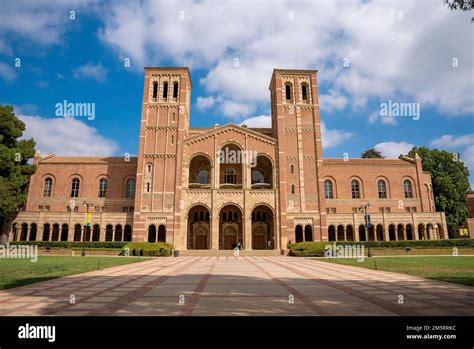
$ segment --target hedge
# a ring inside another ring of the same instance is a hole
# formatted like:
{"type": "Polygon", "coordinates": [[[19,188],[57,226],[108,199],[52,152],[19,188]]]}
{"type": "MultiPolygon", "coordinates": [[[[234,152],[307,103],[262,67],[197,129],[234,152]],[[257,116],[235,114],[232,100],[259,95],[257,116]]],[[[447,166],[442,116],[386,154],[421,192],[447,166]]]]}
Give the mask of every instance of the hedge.
{"type": "Polygon", "coordinates": [[[172,244],[157,242],[159,243],[139,242],[130,242],[123,246],[120,255],[126,255],[127,251],[131,256],[135,255],[152,256],[171,256],[172,250],[172,244]]]}
{"type": "MultiPolygon", "coordinates": [[[[375,248],[403,248],[407,247],[418,248],[456,247],[467,247],[474,248],[474,239],[445,239],[443,240],[419,240],[387,241],[370,241],[370,247],[375,248]]],[[[293,243],[289,245],[290,255],[295,256],[324,256],[325,247],[334,242],[302,242],[298,243],[293,243]]],[[[353,245],[355,244],[367,246],[367,241],[342,241],[340,242],[335,242],[339,245],[353,245]]]]}
{"type": "Polygon", "coordinates": [[[114,242],[92,241],[81,242],[79,241],[12,241],[9,245],[36,245],[39,247],[62,248],[68,248],[66,249],[77,248],[82,248],[84,243],[85,248],[112,248],[119,249],[129,243],[127,242],[114,242]]]}

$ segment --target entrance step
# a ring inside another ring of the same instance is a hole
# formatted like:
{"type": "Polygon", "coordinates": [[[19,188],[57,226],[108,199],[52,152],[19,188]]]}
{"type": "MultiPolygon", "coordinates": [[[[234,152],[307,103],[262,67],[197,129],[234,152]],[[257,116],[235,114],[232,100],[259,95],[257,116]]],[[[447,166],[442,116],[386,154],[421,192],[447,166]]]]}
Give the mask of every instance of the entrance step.
{"type": "MultiPolygon", "coordinates": [[[[175,250],[175,255],[180,256],[234,256],[234,251],[232,250],[175,250]]],[[[279,256],[284,254],[284,250],[239,250],[239,256],[279,256]]]]}

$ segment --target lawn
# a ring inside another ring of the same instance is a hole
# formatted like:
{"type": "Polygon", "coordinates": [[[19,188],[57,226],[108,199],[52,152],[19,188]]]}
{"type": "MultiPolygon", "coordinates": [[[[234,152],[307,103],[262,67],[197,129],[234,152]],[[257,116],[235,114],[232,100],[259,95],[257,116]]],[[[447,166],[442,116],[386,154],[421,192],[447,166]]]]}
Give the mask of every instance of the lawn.
{"type": "Polygon", "coordinates": [[[59,256],[40,256],[36,262],[32,262],[28,259],[0,259],[0,289],[5,289],[61,277],[105,268],[138,262],[140,258],[128,257],[95,257],[89,256],[85,257],[59,256]]]}
{"type": "Polygon", "coordinates": [[[387,257],[365,258],[363,262],[359,262],[355,259],[331,258],[333,259],[317,259],[327,262],[356,266],[375,269],[375,262],[378,270],[403,273],[421,277],[445,281],[467,285],[474,286],[474,257],[464,256],[423,256],[421,257],[387,257]]]}

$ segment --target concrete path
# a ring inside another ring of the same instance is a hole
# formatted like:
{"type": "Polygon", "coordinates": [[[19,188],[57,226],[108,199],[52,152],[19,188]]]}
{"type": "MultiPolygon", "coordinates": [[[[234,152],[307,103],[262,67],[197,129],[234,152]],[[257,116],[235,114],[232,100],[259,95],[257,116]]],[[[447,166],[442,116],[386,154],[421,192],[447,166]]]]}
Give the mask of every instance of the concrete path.
{"type": "Polygon", "coordinates": [[[222,316],[245,315],[314,315],[318,316],[361,315],[474,315],[474,288],[400,274],[333,264],[300,258],[284,257],[192,257],[164,258],[105,269],[0,291],[0,315],[43,315],[47,316],[118,315],[132,316],[145,315],[213,315],[222,316]]]}

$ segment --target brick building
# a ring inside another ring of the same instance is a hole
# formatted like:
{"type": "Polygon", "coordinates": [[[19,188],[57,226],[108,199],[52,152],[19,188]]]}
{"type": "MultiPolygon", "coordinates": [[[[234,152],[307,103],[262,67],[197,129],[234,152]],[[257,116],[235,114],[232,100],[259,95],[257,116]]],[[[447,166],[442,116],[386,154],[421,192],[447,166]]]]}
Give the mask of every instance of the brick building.
{"type": "Polygon", "coordinates": [[[144,86],[138,158],[36,156],[37,171],[31,178],[26,209],[18,214],[9,235],[11,240],[80,240],[83,235],[84,202],[93,202],[91,229],[84,234],[86,240],[101,241],[165,241],[173,244],[176,249],[231,249],[233,242],[241,242],[244,249],[285,249],[289,241],[367,240],[411,240],[448,238],[444,213],[435,211],[430,174],[423,171],[420,158],[401,157],[396,160],[374,159],[323,159],[318,96],[317,70],[274,70],[270,83],[272,128],[251,128],[230,124],[208,128],[190,128],[191,79],[188,68],[151,68],[145,68],[144,86]],[[364,224],[364,207],[369,201],[372,226],[366,231],[364,224]]]}

